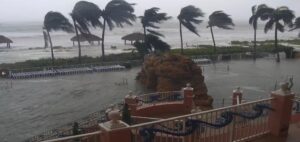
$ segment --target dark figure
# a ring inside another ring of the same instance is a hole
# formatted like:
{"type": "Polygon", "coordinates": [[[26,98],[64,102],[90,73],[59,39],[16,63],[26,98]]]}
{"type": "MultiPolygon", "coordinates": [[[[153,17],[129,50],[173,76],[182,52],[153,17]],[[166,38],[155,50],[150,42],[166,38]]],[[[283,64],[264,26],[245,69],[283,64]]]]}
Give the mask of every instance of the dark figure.
{"type": "Polygon", "coordinates": [[[73,135],[77,135],[80,134],[80,130],[78,122],[74,122],[73,127],[73,135]]]}

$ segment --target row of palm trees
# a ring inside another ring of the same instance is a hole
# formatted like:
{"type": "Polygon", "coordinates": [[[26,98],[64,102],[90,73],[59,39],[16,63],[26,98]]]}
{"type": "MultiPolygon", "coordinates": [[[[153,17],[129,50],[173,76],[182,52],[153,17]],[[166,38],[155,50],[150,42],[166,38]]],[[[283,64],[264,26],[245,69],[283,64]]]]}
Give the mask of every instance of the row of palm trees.
{"type": "Polygon", "coordinates": [[[67,32],[73,32],[75,31],[78,43],[78,54],[79,64],[81,61],[81,46],[79,38],[79,32],[84,36],[90,33],[89,27],[94,27],[94,28],[98,27],[102,28],[102,55],[103,61],[105,56],[104,49],[104,43],[106,27],[108,27],[111,31],[115,26],[119,27],[123,27],[124,24],[132,25],[132,22],[135,21],[136,17],[133,13],[134,11],[133,4],[128,3],[124,0],[111,0],[102,11],[98,6],[93,3],[85,1],[80,1],[76,3],[70,15],[73,22],[73,26],[68,20],[68,19],[58,12],[53,12],[51,11],[46,14],[44,21],[44,29],[47,31],[51,49],[52,65],[54,65],[54,59],[53,48],[49,32],[59,30],[67,32]],[[103,21],[99,21],[102,17],[103,21]]]}
{"type": "Polygon", "coordinates": [[[279,7],[275,9],[267,6],[268,5],[262,4],[257,6],[256,5],[252,7],[252,15],[249,20],[249,24],[253,25],[254,33],[254,58],[255,60],[256,48],[256,35],[258,20],[260,19],[263,21],[267,21],[265,26],[264,28],[264,32],[266,33],[271,30],[275,27],[275,44],[274,42],[277,57],[275,61],[280,62],[280,58],[278,50],[278,31],[280,32],[284,32],[285,28],[283,27],[288,26],[290,29],[290,31],[300,28],[300,17],[297,18],[293,24],[293,21],[295,17],[294,12],[287,7],[283,6],[279,7]]]}
{"type": "MultiPolygon", "coordinates": [[[[83,35],[91,34],[89,28],[92,27],[96,28],[98,27],[102,29],[102,42],[101,46],[102,52],[102,59],[105,60],[104,42],[106,29],[107,27],[112,30],[116,27],[123,27],[124,24],[131,25],[136,20],[136,16],[134,14],[134,4],[126,2],[125,0],[111,0],[102,11],[96,4],[85,1],[80,1],[76,3],[71,13],[73,24],[70,23],[67,18],[58,12],[48,12],[45,17],[44,22],[44,28],[47,32],[48,37],[50,43],[52,60],[52,64],[54,64],[54,60],[53,47],[50,35],[50,32],[60,30],[67,32],[75,32],[78,40],[78,50],[79,62],[81,62],[81,46],[79,40],[79,32],[83,35]]],[[[275,24],[275,49],[278,51],[277,31],[283,32],[286,25],[290,27],[292,31],[300,27],[300,17],[296,19],[293,24],[293,20],[295,17],[294,12],[286,7],[281,7],[274,9],[264,4],[252,7],[252,15],[249,20],[249,24],[253,25],[254,31],[254,48],[253,46],[254,58],[256,53],[256,37],[257,25],[259,18],[263,21],[268,20],[265,26],[265,33],[272,29],[275,24]]],[[[160,27],[156,25],[172,18],[165,13],[159,12],[160,8],[155,7],[145,10],[144,15],[139,17],[143,27],[145,40],[144,42],[144,46],[150,45],[147,40],[147,34],[158,37],[163,35],[156,30],[160,27]]],[[[176,17],[179,21],[179,27],[181,46],[181,52],[183,55],[183,41],[182,28],[183,26],[193,33],[199,36],[196,26],[204,22],[198,18],[204,17],[204,13],[197,7],[190,5],[181,9],[180,14],[176,17]]],[[[230,16],[222,11],[216,11],[210,14],[207,28],[210,28],[214,47],[214,51],[216,54],[216,45],[214,37],[213,28],[214,27],[225,29],[233,29],[234,23],[230,16]]],[[[278,52],[277,53],[277,60],[279,63],[280,60],[278,52]]]]}

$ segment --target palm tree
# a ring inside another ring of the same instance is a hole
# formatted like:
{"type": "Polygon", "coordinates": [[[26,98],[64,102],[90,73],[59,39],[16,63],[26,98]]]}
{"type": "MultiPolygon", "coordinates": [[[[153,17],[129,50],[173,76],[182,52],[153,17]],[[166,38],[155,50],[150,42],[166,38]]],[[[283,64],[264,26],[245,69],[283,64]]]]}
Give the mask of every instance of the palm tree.
{"type": "Polygon", "coordinates": [[[200,9],[195,7],[195,6],[190,5],[181,9],[181,11],[177,18],[178,18],[180,27],[180,31],[181,45],[181,54],[183,54],[183,44],[182,29],[182,25],[186,27],[188,30],[192,32],[198,36],[199,36],[198,32],[195,26],[193,26],[199,24],[203,21],[196,18],[203,17],[204,15],[204,14],[200,9]]]}
{"type": "Polygon", "coordinates": [[[148,34],[146,37],[146,38],[148,42],[146,43],[147,45],[145,46],[145,43],[135,42],[134,45],[142,57],[147,54],[152,53],[164,53],[170,51],[170,45],[159,38],[160,37],[152,34],[148,34]]]}
{"type": "Polygon", "coordinates": [[[102,24],[99,20],[100,17],[102,12],[100,8],[96,5],[93,3],[85,1],[80,1],[76,3],[73,9],[71,14],[70,14],[73,20],[73,22],[75,29],[77,39],[78,43],[78,51],[79,57],[78,55],[79,63],[81,63],[81,46],[79,38],[79,32],[84,35],[86,34],[90,34],[89,27],[89,26],[98,27],[102,27],[102,24]]]}
{"type": "Polygon", "coordinates": [[[269,7],[268,6],[264,4],[259,4],[261,5],[256,6],[258,5],[254,5],[252,8],[252,15],[249,20],[249,24],[253,26],[254,32],[254,40],[253,44],[254,42],[253,51],[253,58],[255,61],[256,57],[256,49],[257,45],[256,40],[257,27],[257,23],[259,19],[260,18],[261,18],[263,13],[259,11],[261,10],[259,9],[265,8],[269,7]]]}
{"type": "Polygon", "coordinates": [[[276,61],[279,62],[280,62],[280,58],[278,48],[278,31],[283,32],[284,32],[284,26],[289,25],[287,26],[292,27],[293,25],[293,20],[295,17],[294,12],[287,7],[284,6],[280,7],[276,8],[278,9],[269,8],[269,7],[259,9],[263,11],[264,11],[263,14],[264,18],[261,20],[268,20],[268,22],[266,24],[264,30],[266,34],[269,30],[273,29],[273,28],[275,24],[275,48],[277,56],[276,61]]]}
{"type": "Polygon", "coordinates": [[[161,23],[163,21],[165,21],[171,18],[169,15],[168,17],[166,13],[160,13],[158,12],[160,9],[156,7],[154,7],[146,10],[145,9],[144,15],[139,17],[140,19],[141,17],[141,22],[143,27],[144,33],[144,42],[147,43],[147,31],[152,34],[155,35],[159,36],[163,36],[162,34],[152,29],[159,29],[159,27],[154,24],[161,23]]]}
{"type": "MultiPolygon", "coordinates": [[[[292,29],[289,30],[292,31],[296,29],[300,29],[300,17],[297,17],[293,25],[292,29]]],[[[300,33],[299,32],[298,37],[300,37],[300,33]]]]}
{"type": "Polygon", "coordinates": [[[146,46],[150,52],[159,53],[164,53],[170,51],[170,45],[159,38],[160,37],[152,34],[149,34],[145,37],[147,37],[147,41],[149,42],[145,43],[148,45],[146,46]]]}
{"type": "Polygon", "coordinates": [[[62,15],[61,13],[57,12],[50,11],[45,15],[43,28],[46,30],[50,45],[51,49],[52,66],[53,64],[54,66],[54,58],[53,47],[52,40],[50,34],[51,31],[57,31],[59,30],[67,32],[73,32],[73,27],[72,25],[67,18],[62,15]]]}
{"type": "Polygon", "coordinates": [[[105,33],[106,27],[106,23],[111,31],[115,26],[119,27],[123,27],[123,23],[124,24],[132,25],[132,22],[135,21],[136,17],[133,13],[134,11],[133,4],[129,3],[124,0],[111,0],[106,6],[104,10],[102,12],[103,23],[102,40],[102,59],[105,60],[104,45],[105,33]]]}
{"type": "Polygon", "coordinates": [[[215,26],[219,28],[226,29],[232,29],[231,25],[232,26],[234,26],[234,24],[231,18],[229,17],[231,16],[227,14],[222,11],[217,11],[213,12],[209,17],[209,20],[207,28],[208,27],[209,27],[211,32],[214,46],[214,53],[216,53],[216,47],[213,31],[213,27],[215,27],[215,26]]]}

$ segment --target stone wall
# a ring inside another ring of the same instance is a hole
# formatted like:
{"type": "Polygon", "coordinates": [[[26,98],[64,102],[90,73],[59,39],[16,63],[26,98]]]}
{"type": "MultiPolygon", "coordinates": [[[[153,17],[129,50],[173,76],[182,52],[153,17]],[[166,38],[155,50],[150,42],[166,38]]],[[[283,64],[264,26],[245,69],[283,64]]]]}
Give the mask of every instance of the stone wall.
{"type": "Polygon", "coordinates": [[[175,55],[167,54],[162,56],[154,55],[150,55],[146,56],[141,70],[137,76],[137,80],[141,82],[146,88],[154,91],[161,92],[179,90],[188,83],[191,83],[193,88],[194,88],[194,92],[195,98],[194,97],[195,104],[204,108],[211,107],[213,99],[207,93],[208,90],[204,81],[204,77],[202,73],[201,67],[194,63],[190,58],[179,55],[175,55]]]}

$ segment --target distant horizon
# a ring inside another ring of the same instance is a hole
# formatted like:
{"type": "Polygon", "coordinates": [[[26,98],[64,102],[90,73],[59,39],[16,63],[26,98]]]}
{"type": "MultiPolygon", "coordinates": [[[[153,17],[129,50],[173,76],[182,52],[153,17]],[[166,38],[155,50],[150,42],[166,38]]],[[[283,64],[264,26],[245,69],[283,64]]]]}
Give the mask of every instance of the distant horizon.
{"type": "MultiPolygon", "coordinates": [[[[26,21],[0,21],[0,25],[3,24],[21,24],[28,23],[35,24],[39,23],[43,24],[43,20],[30,20],[26,21]]],[[[234,20],[233,18],[233,22],[236,23],[248,23],[248,20],[244,19],[234,20]]],[[[178,20],[173,17],[171,17],[173,18],[166,21],[165,21],[162,23],[169,22],[177,22],[178,20]]],[[[203,21],[200,25],[204,23],[207,23],[208,21],[208,19],[202,19],[203,21]]],[[[138,19],[134,22],[140,23],[140,20],[138,19]]],[[[70,17],[66,17],[70,20],[72,19],[70,17]]],[[[261,21],[264,22],[266,21],[261,21]]]]}
{"type": "MultiPolygon", "coordinates": [[[[178,1],[174,2],[173,0],[150,0],[126,0],[130,3],[136,3],[134,13],[138,16],[142,15],[145,9],[148,9],[152,7],[159,7],[161,10],[161,12],[165,12],[171,16],[175,19],[179,13],[181,8],[188,5],[193,5],[201,9],[205,13],[205,17],[199,19],[207,20],[209,15],[214,11],[218,10],[222,10],[226,13],[230,15],[234,21],[247,21],[252,14],[251,11],[251,6],[256,5],[262,4],[264,3],[271,7],[276,8],[280,6],[288,6],[290,9],[295,11],[296,18],[300,16],[300,8],[299,10],[300,0],[278,0],[274,1],[270,0],[228,0],[225,2],[221,0],[190,0],[178,1]]],[[[26,2],[23,0],[1,0],[0,11],[2,14],[0,17],[0,23],[19,22],[39,22],[43,21],[45,14],[50,11],[56,11],[60,12],[70,19],[69,13],[71,12],[74,6],[79,0],[63,0],[65,1],[57,0],[26,0],[26,2]]],[[[94,3],[100,7],[102,10],[109,0],[87,0],[94,3]]]]}

